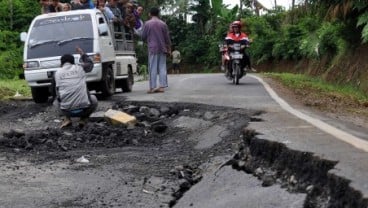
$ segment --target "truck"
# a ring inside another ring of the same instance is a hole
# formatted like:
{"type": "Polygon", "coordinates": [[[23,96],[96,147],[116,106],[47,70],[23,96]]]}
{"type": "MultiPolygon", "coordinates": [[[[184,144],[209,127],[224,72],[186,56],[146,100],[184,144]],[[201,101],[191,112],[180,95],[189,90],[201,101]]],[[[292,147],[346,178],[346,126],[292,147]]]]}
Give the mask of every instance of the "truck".
{"type": "Polygon", "coordinates": [[[75,49],[77,46],[83,49],[86,54],[93,60],[94,64],[93,70],[86,74],[87,86],[90,91],[94,91],[102,98],[106,98],[112,96],[118,87],[124,92],[131,92],[134,82],[134,75],[137,74],[137,61],[134,44],[133,35],[124,31],[124,27],[118,25],[118,27],[108,20],[100,10],[96,9],[85,9],[81,10],[74,10],[62,12],[43,14],[37,16],[33,19],[27,32],[21,32],[20,39],[24,42],[23,59],[24,77],[31,89],[32,97],[35,103],[46,103],[52,95],[52,80],[54,72],[61,69],[60,59],[63,54],[73,54],[76,63],[80,63],[80,56],[75,49]]]}

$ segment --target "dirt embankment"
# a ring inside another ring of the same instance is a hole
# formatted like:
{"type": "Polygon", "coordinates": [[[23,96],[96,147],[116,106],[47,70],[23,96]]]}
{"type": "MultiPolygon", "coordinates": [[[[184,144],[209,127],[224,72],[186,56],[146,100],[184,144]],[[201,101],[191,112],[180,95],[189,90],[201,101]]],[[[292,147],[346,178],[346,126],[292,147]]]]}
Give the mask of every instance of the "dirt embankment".
{"type": "Polygon", "coordinates": [[[358,87],[360,89],[368,95],[368,59],[366,58],[368,55],[368,45],[366,44],[359,47],[355,50],[350,52],[344,56],[339,59],[332,59],[328,57],[321,57],[315,60],[305,60],[307,59],[292,61],[286,60],[277,61],[270,63],[261,64],[257,66],[257,70],[264,72],[285,72],[300,73],[307,74],[315,76],[319,76],[330,82],[342,84],[347,84],[358,87]]]}

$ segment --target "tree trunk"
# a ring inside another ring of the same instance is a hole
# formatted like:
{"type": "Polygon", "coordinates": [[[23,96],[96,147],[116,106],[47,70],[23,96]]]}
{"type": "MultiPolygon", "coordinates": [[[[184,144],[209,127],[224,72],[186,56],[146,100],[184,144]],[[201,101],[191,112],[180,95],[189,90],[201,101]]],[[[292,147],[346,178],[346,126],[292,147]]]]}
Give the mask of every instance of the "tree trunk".
{"type": "Polygon", "coordinates": [[[295,6],[295,0],[292,0],[291,10],[292,9],[293,10],[295,6]]]}
{"type": "Polygon", "coordinates": [[[239,19],[241,19],[242,15],[242,9],[243,11],[242,7],[243,8],[242,0],[239,0],[239,19]]]}
{"type": "Polygon", "coordinates": [[[13,30],[13,0],[9,0],[9,12],[10,26],[10,30],[13,30]]]}

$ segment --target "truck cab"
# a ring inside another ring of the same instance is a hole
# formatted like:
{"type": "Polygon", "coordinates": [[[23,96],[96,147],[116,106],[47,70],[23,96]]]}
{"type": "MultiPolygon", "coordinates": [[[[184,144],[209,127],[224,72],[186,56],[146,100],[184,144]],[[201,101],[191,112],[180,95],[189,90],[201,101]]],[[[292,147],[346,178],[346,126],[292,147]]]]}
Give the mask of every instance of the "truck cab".
{"type": "Polygon", "coordinates": [[[75,49],[78,46],[83,49],[86,54],[91,57],[94,63],[93,70],[87,74],[87,81],[88,89],[102,95],[101,97],[109,97],[115,93],[116,88],[121,88],[123,92],[131,92],[134,81],[134,76],[137,72],[137,62],[134,47],[134,40],[126,40],[126,35],[119,31],[115,31],[113,26],[109,23],[101,11],[97,9],[86,9],[84,10],[75,10],[63,12],[44,14],[35,17],[30,26],[28,33],[24,32],[21,35],[21,40],[24,41],[23,63],[24,71],[24,77],[31,89],[33,100],[37,103],[41,103],[46,102],[52,94],[52,76],[55,71],[61,69],[60,62],[61,56],[68,53],[73,55],[75,59],[75,63],[79,63],[80,56],[75,49]]]}

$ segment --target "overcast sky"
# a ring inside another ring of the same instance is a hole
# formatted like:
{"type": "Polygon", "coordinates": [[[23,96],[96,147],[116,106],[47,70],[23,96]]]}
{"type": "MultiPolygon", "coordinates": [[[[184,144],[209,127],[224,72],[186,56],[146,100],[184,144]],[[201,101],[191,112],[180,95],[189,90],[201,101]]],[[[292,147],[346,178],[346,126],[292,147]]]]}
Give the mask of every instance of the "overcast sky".
{"type": "MultiPolygon", "coordinates": [[[[261,4],[267,8],[272,8],[274,5],[275,0],[258,0],[261,4]]],[[[283,6],[287,9],[289,8],[291,4],[291,0],[276,0],[276,1],[278,5],[283,6]]],[[[238,1],[240,0],[223,0],[223,4],[230,5],[231,5],[230,8],[231,8],[240,2],[238,1]]]]}

